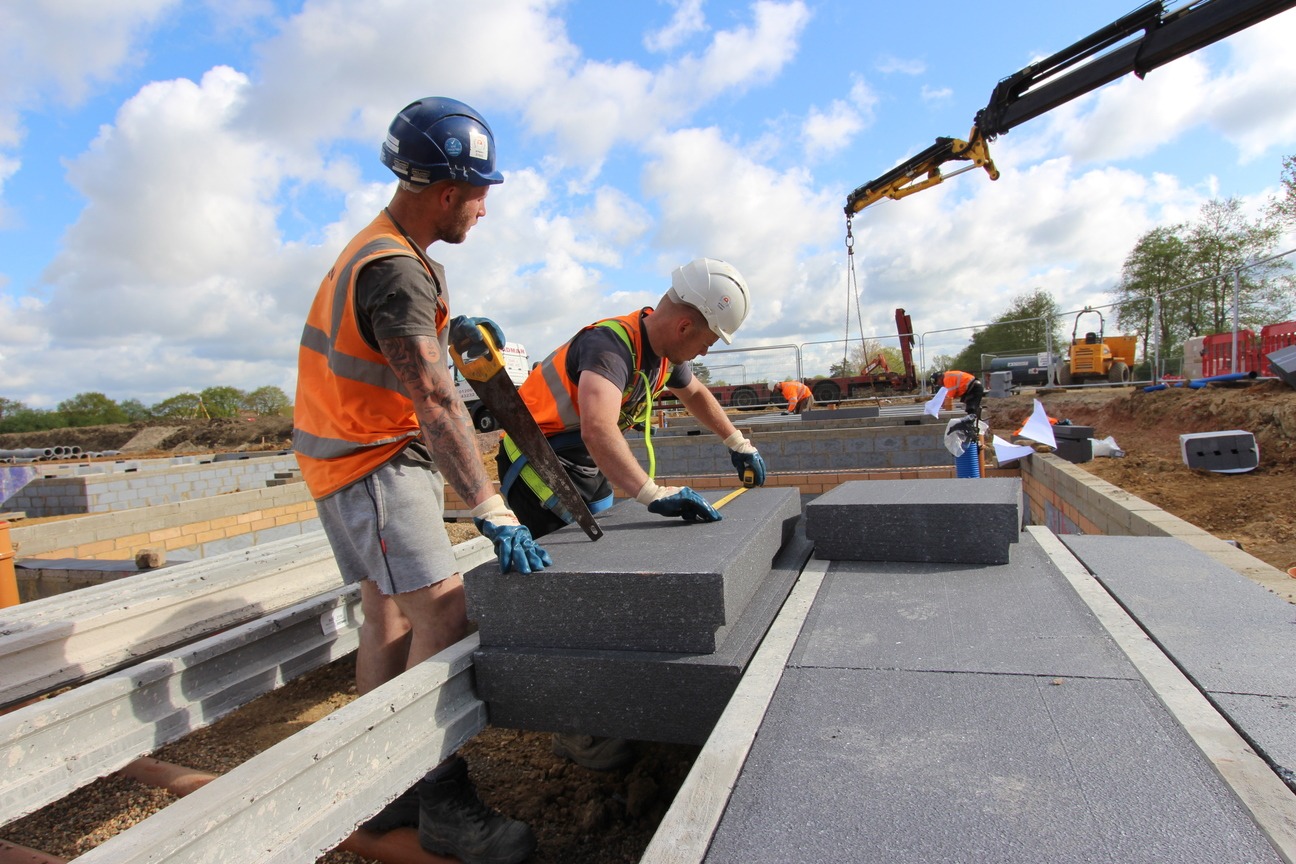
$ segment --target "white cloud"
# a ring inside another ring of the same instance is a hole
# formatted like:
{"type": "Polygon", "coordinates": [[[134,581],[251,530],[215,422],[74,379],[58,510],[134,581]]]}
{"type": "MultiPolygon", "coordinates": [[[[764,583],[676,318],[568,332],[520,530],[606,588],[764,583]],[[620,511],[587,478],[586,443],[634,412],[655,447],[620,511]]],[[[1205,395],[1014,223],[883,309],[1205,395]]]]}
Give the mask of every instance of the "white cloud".
{"type": "Polygon", "coordinates": [[[702,10],[703,0],[670,0],[676,9],[670,21],[664,28],[645,34],[644,45],[650,52],[669,52],[677,47],[690,37],[706,29],[706,22],[702,10]]]}
{"type": "Polygon", "coordinates": [[[146,392],[150,378],[163,379],[181,369],[195,384],[225,383],[249,388],[284,378],[284,359],[295,355],[295,342],[310,293],[327,263],[318,251],[286,248],[279,243],[274,199],[282,174],[281,162],[263,143],[248,139],[233,127],[249,85],[246,76],[218,66],[196,83],[183,80],[150,84],[121,107],[113,125],[104,128],[88,152],[69,163],[70,180],[90,203],[67,233],[63,250],[44,275],[53,292],[31,320],[46,331],[48,367],[79,378],[81,390],[146,392]],[[309,261],[305,274],[295,267],[309,261]]]}
{"type": "Polygon", "coordinates": [[[849,144],[852,137],[864,127],[864,120],[854,108],[840,100],[834,100],[825,112],[813,108],[802,126],[803,152],[811,162],[822,159],[841,150],[849,144]]]}
{"type": "Polygon", "coordinates": [[[944,103],[950,101],[953,95],[953,89],[948,87],[934,88],[927,85],[923,85],[920,92],[920,96],[924,102],[933,103],[944,103]]]}
{"type": "Polygon", "coordinates": [[[542,81],[528,94],[523,111],[534,131],[555,136],[559,158],[595,172],[610,149],[619,143],[641,141],[688,118],[698,108],[723,93],[739,92],[772,79],[795,55],[800,35],[810,16],[803,2],[775,3],[761,0],[753,5],[754,24],[716,32],[702,55],[687,54],[655,72],[631,63],[586,62],[575,65],[566,76],[542,81]]]}
{"type": "Polygon", "coordinates": [[[649,146],[650,160],[644,169],[644,189],[660,206],[658,245],[664,250],[658,262],[662,273],[696,256],[718,257],[734,264],[747,279],[753,293],[753,316],[744,332],[744,343],[773,329],[811,333],[834,319],[820,299],[834,262],[819,247],[839,233],[835,195],[815,189],[807,172],[799,167],[777,171],[750,158],[741,148],[723,138],[716,128],[684,130],[661,136],[649,146]]]}
{"type": "Polygon", "coordinates": [[[926,62],[916,58],[902,58],[887,54],[880,57],[875,64],[876,70],[884,74],[897,73],[907,75],[919,75],[926,71],[926,62]]]}

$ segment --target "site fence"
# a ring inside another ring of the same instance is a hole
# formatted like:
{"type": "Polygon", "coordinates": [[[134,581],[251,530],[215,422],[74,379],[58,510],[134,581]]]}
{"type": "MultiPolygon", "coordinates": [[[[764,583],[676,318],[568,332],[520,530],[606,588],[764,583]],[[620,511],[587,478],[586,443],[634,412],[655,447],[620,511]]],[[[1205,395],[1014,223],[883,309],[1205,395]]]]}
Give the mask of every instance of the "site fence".
{"type": "MultiPolygon", "coordinates": [[[[1150,304],[1149,322],[1162,322],[1163,308],[1180,295],[1212,282],[1226,285],[1221,308],[1231,327],[1221,333],[1190,337],[1175,344],[1161,344],[1161,327],[1153,326],[1150,333],[1138,333],[1137,373],[1128,384],[1155,384],[1166,378],[1192,378],[1212,374],[1255,371],[1266,375],[1263,352],[1296,343],[1296,328],[1281,320],[1294,315],[1292,263],[1296,261],[1295,248],[1159,292],[1145,300],[1117,302],[1064,311],[1047,318],[1028,318],[999,322],[995,325],[1042,325],[1044,343],[982,355],[982,369],[973,371],[988,373],[1004,358],[1035,359],[1035,368],[1041,368],[1040,381],[1029,381],[1042,386],[1056,386],[1071,343],[1073,325],[1086,311],[1102,314],[1108,337],[1118,332],[1113,325],[1119,310],[1134,303],[1150,304]],[[1244,311],[1255,317],[1254,303],[1248,297],[1269,298],[1274,336],[1263,340],[1242,324],[1244,311]],[[1249,286],[1244,295],[1243,282],[1249,286]],[[1055,342],[1054,333],[1062,334],[1055,342]]],[[[993,324],[983,323],[953,328],[924,331],[917,336],[917,363],[920,370],[929,371],[938,358],[958,356],[972,340],[973,335],[993,324]]],[[[1112,386],[1111,382],[1102,381],[1080,385],[1092,387],[1112,386]]],[[[1075,338],[1083,338],[1085,333],[1076,331],[1075,338]]]]}

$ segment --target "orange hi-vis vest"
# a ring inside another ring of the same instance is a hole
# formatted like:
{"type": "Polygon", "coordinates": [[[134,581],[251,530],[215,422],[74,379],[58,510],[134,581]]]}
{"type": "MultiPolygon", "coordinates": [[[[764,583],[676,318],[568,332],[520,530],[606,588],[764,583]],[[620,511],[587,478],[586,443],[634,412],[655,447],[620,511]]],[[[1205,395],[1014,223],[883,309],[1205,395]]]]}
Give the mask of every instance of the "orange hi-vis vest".
{"type": "MultiPolygon", "coordinates": [[[[444,287],[444,274],[438,265],[419,253],[384,212],[352,239],[323,280],[308,315],[299,350],[297,397],[294,409],[293,445],[304,480],[313,497],[318,500],[373,472],[419,435],[420,426],[412,403],[384,356],[365,343],[355,320],[355,283],[364,264],[386,257],[402,255],[421,261],[438,287],[444,287]]],[[[435,321],[444,354],[447,338],[448,305],[440,290],[435,321]]]]}
{"type": "Polygon", "coordinates": [[[811,396],[812,392],[808,386],[801,382],[789,380],[782,382],[778,385],[783,398],[788,401],[788,410],[792,410],[796,403],[811,396]]]}
{"type": "MultiPolygon", "coordinates": [[[[571,381],[566,371],[567,357],[571,344],[571,340],[549,355],[529,376],[518,390],[537,423],[547,437],[580,428],[578,382],[571,381]]],[[[632,378],[622,393],[620,423],[623,430],[645,419],[638,416],[650,396],[655,399],[663,390],[672,367],[666,358],[661,358],[653,371],[640,368],[644,355],[641,322],[644,316],[652,313],[651,307],[623,316],[601,320],[585,327],[582,331],[601,326],[610,328],[629,347],[632,357],[632,378]]]]}
{"type": "Polygon", "coordinates": [[[952,370],[944,373],[942,381],[942,385],[949,390],[949,395],[956,399],[962,397],[967,391],[972,381],[975,380],[975,376],[968,373],[957,370],[952,370]]]}

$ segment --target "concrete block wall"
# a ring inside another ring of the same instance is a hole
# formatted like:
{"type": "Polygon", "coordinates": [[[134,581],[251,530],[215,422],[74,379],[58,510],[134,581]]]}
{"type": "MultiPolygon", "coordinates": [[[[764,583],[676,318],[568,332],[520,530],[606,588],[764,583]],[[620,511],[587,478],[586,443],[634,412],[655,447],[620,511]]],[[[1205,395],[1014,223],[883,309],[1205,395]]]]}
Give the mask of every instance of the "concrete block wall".
{"type": "Polygon", "coordinates": [[[1045,526],[1058,535],[1076,534],[1122,536],[1171,536],[1181,540],[1235,571],[1263,585],[1288,601],[1296,602],[1296,580],[1220,538],[1116,486],[1053,454],[1037,453],[1020,461],[1023,491],[1027,502],[1030,523],[1045,526]]]}
{"type": "Polygon", "coordinates": [[[13,523],[10,532],[17,556],[25,558],[68,558],[130,560],[140,548],[163,549],[172,560],[192,560],[321,529],[315,506],[304,483],[298,482],[124,511],[25,526],[20,522],[13,523]]]}
{"type": "Polygon", "coordinates": [[[296,458],[291,454],[277,454],[272,456],[246,459],[143,466],[135,470],[104,470],[89,474],[76,473],[82,466],[68,466],[68,470],[48,473],[31,481],[5,502],[5,509],[23,512],[32,517],[123,511],[215,496],[262,487],[279,473],[297,471],[296,458]]]}

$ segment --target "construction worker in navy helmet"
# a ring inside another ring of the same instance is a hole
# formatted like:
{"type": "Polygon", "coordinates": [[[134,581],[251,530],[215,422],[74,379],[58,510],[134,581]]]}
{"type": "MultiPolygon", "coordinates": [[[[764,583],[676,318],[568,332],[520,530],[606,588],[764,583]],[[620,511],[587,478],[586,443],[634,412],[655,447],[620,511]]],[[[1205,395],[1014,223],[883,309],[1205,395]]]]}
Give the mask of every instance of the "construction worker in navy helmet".
{"type": "MultiPolygon", "coordinates": [[[[293,446],[344,581],[359,584],[363,617],[356,663],[357,690],[361,695],[469,635],[463,584],[443,522],[444,483],[448,482],[470,507],[478,529],[493,542],[502,571],[534,572],[553,562],[498,495],[481,462],[474,428],[446,364],[450,308],[445,270],[424,251],[437,241],[458,245],[486,213],[485,200],[491,186],[502,182],[492,130],[479,113],[459,100],[432,96],[409,104],[391,121],[379,158],[398,178],[391,202],[346,247],[320,285],[300,345],[293,446]]],[[[360,827],[375,832],[415,826],[423,850],[467,863],[513,864],[528,859],[537,842],[529,826],[487,808],[475,794],[464,760],[456,755],[440,764],[360,827]]],[[[491,330],[499,345],[505,342],[500,326],[486,317],[468,320],[491,330]]]]}

